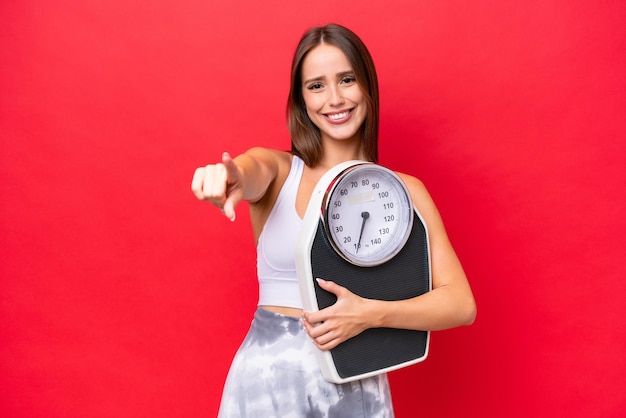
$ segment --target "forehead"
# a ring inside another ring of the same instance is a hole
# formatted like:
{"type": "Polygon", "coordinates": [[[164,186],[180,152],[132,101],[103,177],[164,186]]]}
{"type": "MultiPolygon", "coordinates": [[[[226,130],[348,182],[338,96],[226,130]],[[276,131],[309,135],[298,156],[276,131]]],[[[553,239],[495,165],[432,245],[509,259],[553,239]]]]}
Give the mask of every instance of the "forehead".
{"type": "Polygon", "coordinates": [[[301,69],[303,80],[320,77],[328,76],[345,72],[352,71],[352,67],[346,56],[341,49],[335,46],[326,44],[320,44],[309,51],[303,61],[301,69]]]}

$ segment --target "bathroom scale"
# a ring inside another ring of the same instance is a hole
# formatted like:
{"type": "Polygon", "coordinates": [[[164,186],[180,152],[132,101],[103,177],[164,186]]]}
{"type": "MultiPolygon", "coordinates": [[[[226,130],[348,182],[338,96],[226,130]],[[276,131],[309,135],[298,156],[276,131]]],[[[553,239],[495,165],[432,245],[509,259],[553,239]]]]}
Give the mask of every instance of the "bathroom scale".
{"type": "MultiPolygon", "coordinates": [[[[426,224],[414,206],[406,185],[394,172],[380,165],[364,161],[354,160],[339,164],[324,174],[315,187],[303,220],[303,224],[296,246],[296,267],[304,310],[311,312],[323,309],[336,303],[336,296],[322,289],[316,282],[316,278],[332,281],[365,298],[392,301],[412,298],[430,291],[432,287],[430,251],[426,224]]],[[[385,328],[371,328],[327,351],[317,350],[316,356],[324,378],[330,382],[343,383],[391,371],[417,363],[427,358],[430,334],[426,331],[385,328]]]]}

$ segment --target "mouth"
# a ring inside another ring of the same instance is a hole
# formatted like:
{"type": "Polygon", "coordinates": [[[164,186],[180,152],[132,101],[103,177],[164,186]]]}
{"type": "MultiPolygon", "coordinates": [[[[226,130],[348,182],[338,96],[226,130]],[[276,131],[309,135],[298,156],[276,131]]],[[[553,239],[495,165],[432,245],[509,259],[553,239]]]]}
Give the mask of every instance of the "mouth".
{"type": "Polygon", "coordinates": [[[350,116],[352,112],[352,109],[348,109],[343,111],[331,113],[324,114],[325,118],[331,122],[332,123],[342,123],[346,121],[350,116]]]}

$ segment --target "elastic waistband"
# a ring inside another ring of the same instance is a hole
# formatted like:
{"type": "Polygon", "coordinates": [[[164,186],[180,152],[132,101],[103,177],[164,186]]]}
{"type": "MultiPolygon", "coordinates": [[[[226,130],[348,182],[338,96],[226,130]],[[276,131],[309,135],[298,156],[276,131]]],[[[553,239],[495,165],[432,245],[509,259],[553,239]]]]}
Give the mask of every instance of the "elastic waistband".
{"type": "Polygon", "coordinates": [[[254,316],[252,327],[258,327],[267,330],[274,330],[283,332],[286,331],[290,334],[294,335],[303,330],[303,326],[301,323],[300,318],[290,316],[270,311],[261,307],[257,307],[254,316]]]}

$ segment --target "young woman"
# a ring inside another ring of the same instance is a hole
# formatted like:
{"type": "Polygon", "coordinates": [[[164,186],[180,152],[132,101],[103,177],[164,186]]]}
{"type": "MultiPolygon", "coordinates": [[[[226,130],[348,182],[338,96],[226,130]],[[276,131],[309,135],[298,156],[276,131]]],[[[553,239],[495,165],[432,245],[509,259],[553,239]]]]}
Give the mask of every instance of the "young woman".
{"type": "Polygon", "coordinates": [[[260,293],[258,307],[249,332],[233,362],[224,389],[219,417],[288,417],[337,416],[393,417],[393,410],[387,377],[382,375],[340,385],[327,382],[322,377],[314,357],[314,350],[328,350],[369,328],[384,327],[420,330],[439,330],[473,323],[476,311],[474,298],[461,265],[450,243],[436,207],[423,184],[414,177],[398,173],[408,187],[413,201],[428,227],[431,251],[432,291],[415,298],[401,301],[384,301],[365,299],[330,281],[320,280],[320,287],[338,296],[334,305],[316,312],[303,312],[298,287],[293,249],[309,199],[317,182],[326,171],[337,164],[349,160],[377,161],[378,118],[379,112],[377,76],[371,56],[360,39],[345,27],[332,24],[310,29],[301,39],[293,58],[288,106],[288,124],[292,140],[292,152],[253,148],[233,159],[227,152],[223,154],[221,162],[197,169],[192,180],[192,189],[197,198],[211,202],[234,222],[236,205],[242,200],[248,201],[252,226],[257,248],[257,267],[260,293]]]}

